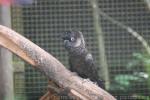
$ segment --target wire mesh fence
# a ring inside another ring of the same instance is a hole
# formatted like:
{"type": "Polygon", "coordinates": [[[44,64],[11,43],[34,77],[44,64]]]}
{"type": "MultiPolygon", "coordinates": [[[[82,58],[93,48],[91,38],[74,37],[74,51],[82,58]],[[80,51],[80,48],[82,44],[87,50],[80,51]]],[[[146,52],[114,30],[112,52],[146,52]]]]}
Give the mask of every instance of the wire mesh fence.
{"type": "MultiPolygon", "coordinates": [[[[150,34],[149,36],[150,28],[150,11],[149,4],[148,0],[97,0],[95,5],[88,0],[36,0],[33,4],[29,5],[19,6],[12,6],[12,25],[15,30],[21,33],[35,43],[50,53],[62,62],[65,66],[69,67],[67,53],[64,48],[62,41],[58,35],[67,30],[73,29],[82,31],[85,37],[86,43],[95,60],[96,65],[100,67],[100,71],[100,75],[105,75],[101,70],[103,67],[100,62],[102,58],[101,45],[105,46],[104,51],[105,49],[106,62],[109,68],[104,70],[109,71],[108,80],[110,84],[107,90],[117,97],[121,100],[123,99],[127,100],[141,98],[147,98],[150,94],[150,77],[149,79],[150,72],[150,68],[149,57],[146,51],[146,47],[143,46],[143,39],[141,42],[139,39],[141,35],[146,43],[150,44],[150,34]],[[95,20],[96,16],[97,14],[100,32],[102,34],[97,34],[95,23],[95,20]],[[104,44],[99,43],[99,35],[103,35],[104,44]],[[97,6],[96,13],[95,15],[93,14],[94,10],[94,6],[97,6]],[[140,36],[134,35],[135,32],[140,36]]],[[[30,65],[20,63],[16,66],[22,66],[23,70],[15,71],[15,89],[16,97],[19,99],[36,100],[45,93],[48,80],[40,73],[33,69],[30,65]]],[[[21,62],[18,58],[14,57],[14,62],[21,62]]]]}

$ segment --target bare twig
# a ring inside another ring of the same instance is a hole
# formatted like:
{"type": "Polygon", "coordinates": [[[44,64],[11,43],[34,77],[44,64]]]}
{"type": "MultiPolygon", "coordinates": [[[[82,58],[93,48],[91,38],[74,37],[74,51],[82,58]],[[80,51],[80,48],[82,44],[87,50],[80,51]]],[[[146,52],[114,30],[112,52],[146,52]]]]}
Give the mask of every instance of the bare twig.
{"type": "Polygon", "coordinates": [[[101,10],[99,12],[100,16],[101,15],[106,19],[113,23],[114,24],[115,24],[121,28],[125,29],[125,30],[133,36],[140,42],[141,42],[141,43],[149,55],[150,55],[150,47],[146,40],[138,33],[130,27],[125,25],[122,23],[116,20],[109,16],[101,10]]]}

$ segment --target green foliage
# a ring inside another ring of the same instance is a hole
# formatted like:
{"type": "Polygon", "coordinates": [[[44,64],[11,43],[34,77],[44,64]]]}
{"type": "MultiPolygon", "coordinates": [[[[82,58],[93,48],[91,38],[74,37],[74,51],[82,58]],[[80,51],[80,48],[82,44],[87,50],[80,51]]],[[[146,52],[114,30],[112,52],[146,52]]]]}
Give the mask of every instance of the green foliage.
{"type": "Polygon", "coordinates": [[[137,96],[137,99],[140,100],[150,100],[150,96],[137,96]]]}
{"type": "Polygon", "coordinates": [[[121,85],[125,87],[128,87],[130,85],[130,81],[135,81],[139,80],[139,77],[131,75],[119,75],[115,77],[115,81],[121,85]]]}
{"type": "Polygon", "coordinates": [[[136,88],[137,90],[137,85],[141,86],[148,87],[146,91],[149,91],[150,92],[150,63],[150,55],[143,54],[139,53],[134,53],[133,55],[133,59],[129,61],[123,70],[125,72],[117,74],[113,77],[113,82],[111,82],[115,84],[111,84],[110,89],[110,91],[119,93],[123,93],[133,95],[142,95],[142,93],[140,94],[135,94],[137,93],[136,88]]]}
{"type": "Polygon", "coordinates": [[[137,60],[142,62],[145,67],[150,67],[150,55],[143,54],[139,53],[134,53],[133,55],[137,60]]]}

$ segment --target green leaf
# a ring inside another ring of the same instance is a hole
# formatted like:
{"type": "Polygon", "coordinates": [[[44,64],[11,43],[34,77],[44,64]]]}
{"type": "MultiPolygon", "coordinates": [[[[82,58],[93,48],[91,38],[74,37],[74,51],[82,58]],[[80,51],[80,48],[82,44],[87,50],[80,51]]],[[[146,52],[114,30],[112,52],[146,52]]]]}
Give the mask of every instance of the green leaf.
{"type": "Polygon", "coordinates": [[[134,81],[139,79],[139,78],[133,75],[118,75],[115,77],[115,81],[121,85],[122,85],[126,87],[127,87],[131,85],[131,81],[134,81]]]}
{"type": "Polygon", "coordinates": [[[140,53],[133,53],[133,57],[134,57],[141,60],[144,58],[142,54],[140,53]]]}
{"type": "Polygon", "coordinates": [[[133,60],[129,62],[126,67],[128,68],[126,69],[131,69],[137,66],[137,64],[138,66],[140,62],[137,60],[133,60]]]}

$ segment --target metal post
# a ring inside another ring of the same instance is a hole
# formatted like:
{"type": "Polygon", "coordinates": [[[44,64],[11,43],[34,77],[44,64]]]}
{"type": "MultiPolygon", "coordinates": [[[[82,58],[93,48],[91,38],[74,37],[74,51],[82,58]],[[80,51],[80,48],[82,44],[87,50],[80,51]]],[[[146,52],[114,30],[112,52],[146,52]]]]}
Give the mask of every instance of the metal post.
{"type": "Polygon", "coordinates": [[[95,31],[97,35],[97,38],[99,43],[98,47],[99,45],[100,60],[101,68],[102,76],[105,81],[105,85],[106,89],[110,89],[109,88],[110,83],[109,74],[107,62],[106,56],[105,49],[104,37],[101,29],[100,21],[99,10],[97,0],[90,0],[91,6],[92,6],[93,14],[93,20],[95,31]]]}
{"type": "MultiPolygon", "coordinates": [[[[6,49],[1,47],[0,50],[0,100],[13,100],[14,98],[13,82],[13,74],[12,59],[12,53],[10,52],[6,49]]],[[[6,27],[11,27],[11,16],[10,7],[8,6],[0,6],[0,24],[3,25],[8,26],[6,27]]]]}

